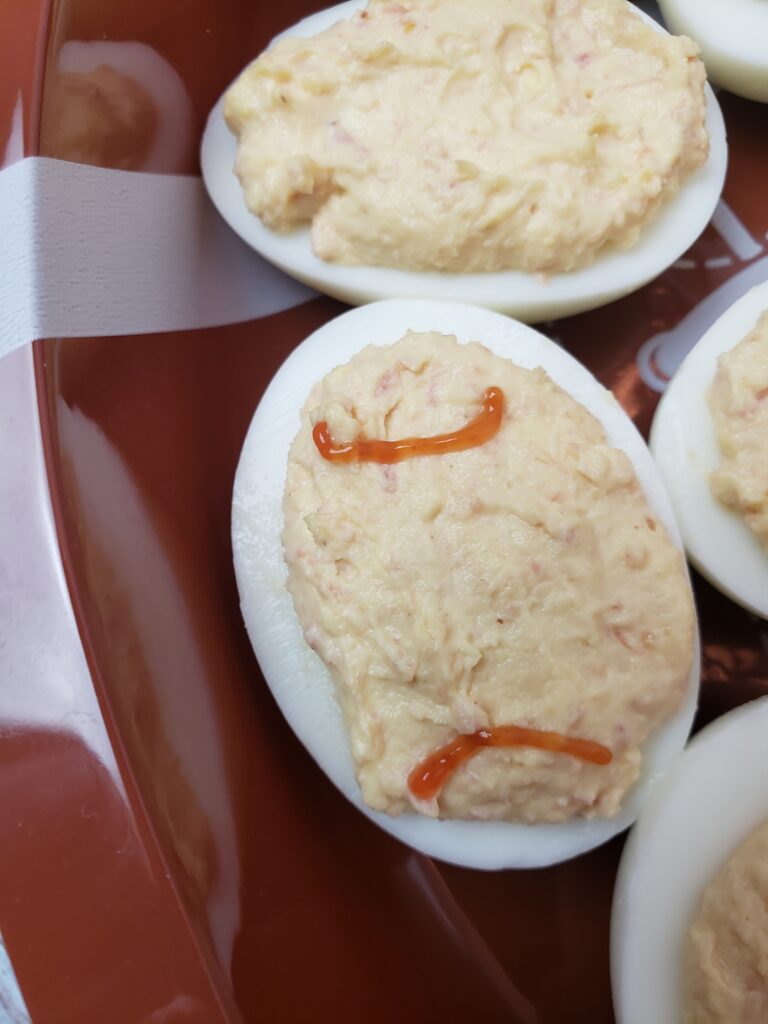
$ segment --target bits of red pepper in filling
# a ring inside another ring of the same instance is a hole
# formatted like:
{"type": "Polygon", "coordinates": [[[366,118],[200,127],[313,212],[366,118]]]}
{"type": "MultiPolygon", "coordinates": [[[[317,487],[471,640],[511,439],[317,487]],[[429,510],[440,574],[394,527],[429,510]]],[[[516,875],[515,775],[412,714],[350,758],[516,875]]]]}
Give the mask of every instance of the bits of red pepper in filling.
{"type": "Polygon", "coordinates": [[[408,786],[415,798],[427,800],[437,795],[454,771],[483,747],[503,747],[522,746],[566,754],[594,764],[605,765],[611,762],[612,754],[609,749],[593,741],[563,735],[559,733],[508,725],[479,730],[472,734],[462,734],[440,748],[415,767],[408,777],[408,786]]]}
{"type": "MultiPolygon", "coordinates": [[[[611,750],[597,743],[552,732],[509,725],[480,730],[472,734],[462,735],[440,748],[414,768],[408,779],[408,785],[415,798],[429,799],[437,794],[454,771],[482,747],[524,746],[566,754],[596,764],[608,764],[612,759],[611,750]]],[[[323,459],[344,463],[367,461],[388,464],[419,456],[445,454],[463,451],[482,445],[499,431],[503,417],[504,397],[501,388],[491,386],[484,394],[481,412],[474,420],[453,432],[426,438],[413,437],[395,441],[361,439],[337,446],[329,434],[327,421],[318,421],[311,433],[316,446],[323,459]]]]}
{"type": "Polygon", "coordinates": [[[480,446],[495,436],[501,425],[504,406],[503,391],[497,387],[489,387],[483,397],[482,410],[476,418],[456,431],[427,438],[412,437],[394,441],[360,439],[346,444],[336,445],[330,435],[326,420],[316,423],[312,432],[313,440],[322,457],[329,461],[348,463],[359,461],[370,461],[385,464],[395,463],[410,458],[426,455],[435,455],[459,452],[480,446]]]}

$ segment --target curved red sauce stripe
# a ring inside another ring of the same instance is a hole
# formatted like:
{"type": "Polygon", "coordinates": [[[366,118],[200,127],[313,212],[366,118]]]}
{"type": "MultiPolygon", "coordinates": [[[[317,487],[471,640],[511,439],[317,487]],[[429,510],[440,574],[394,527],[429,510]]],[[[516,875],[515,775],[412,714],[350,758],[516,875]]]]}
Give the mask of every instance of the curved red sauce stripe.
{"type": "Polygon", "coordinates": [[[316,423],[312,432],[313,439],[321,456],[328,461],[347,463],[358,461],[370,461],[385,464],[395,463],[410,458],[426,455],[437,455],[459,452],[480,446],[495,436],[501,425],[504,406],[503,391],[497,387],[489,387],[484,394],[482,409],[476,418],[456,431],[427,438],[412,437],[394,441],[359,439],[350,443],[336,445],[330,435],[326,420],[316,423]]]}
{"type": "Polygon", "coordinates": [[[606,747],[593,741],[564,735],[559,733],[510,725],[504,725],[460,735],[430,755],[415,767],[408,777],[408,786],[413,795],[420,799],[430,799],[438,794],[443,786],[458,767],[473,756],[482,747],[504,747],[523,746],[565,754],[598,765],[606,765],[612,761],[612,752],[606,747]]]}

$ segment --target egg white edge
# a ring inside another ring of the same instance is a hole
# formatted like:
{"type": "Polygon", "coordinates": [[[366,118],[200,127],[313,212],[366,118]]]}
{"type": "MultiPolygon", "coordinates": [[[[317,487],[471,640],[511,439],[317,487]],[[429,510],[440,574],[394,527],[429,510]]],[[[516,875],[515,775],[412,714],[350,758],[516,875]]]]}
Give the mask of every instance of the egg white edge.
{"type": "Polygon", "coordinates": [[[675,32],[687,34],[699,45],[708,71],[716,82],[738,94],[757,101],[768,101],[768,52],[766,48],[768,37],[768,5],[762,0],[729,0],[726,12],[722,3],[703,0],[658,0],[665,20],[675,32]]]}
{"type": "Polygon", "coordinates": [[[768,816],[768,760],[765,755],[768,732],[768,697],[761,697],[720,717],[697,734],[645,806],[624,847],[614,891],[611,930],[611,970],[614,1004],[618,1024],[681,1024],[683,1007],[683,960],[685,939],[705,888],[739,846],[768,816]]]}
{"type": "Polygon", "coordinates": [[[754,287],[737,300],[712,324],[676,371],[657,409],[651,429],[650,446],[672,502],[688,556],[699,571],[729,598],[761,617],[768,618],[768,556],[740,514],[719,502],[710,491],[708,476],[721,462],[713,420],[707,404],[707,394],[716,372],[718,356],[734,347],[751,331],[762,312],[768,309],[768,285],[767,281],[754,287]]]}
{"type": "MultiPolygon", "coordinates": [[[[389,298],[423,298],[474,303],[505,312],[527,322],[558,318],[603,305],[642,287],[677,260],[699,236],[710,219],[722,191],[727,165],[727,146],[724,119],[711,87],[706,85],[706,125],[710,140],[710,153],[706,163],[687,179],[680,191],[644,229],[639,241],[629,249],[612,251],[601,256],[588,268],[544,278],[513,271],[465,274],[402,271],[390,268],[338,266],[321,260],[312,254],[308,227],[283,235],[270,231],[247,208],[239,181],[234,173],[237,145],[223,118],[224,95],[209,114],[201,145],[202,178],[217,210],[241,238],[277,267],[320,291],[353,304],[389,298]]],[[[351,0],[311,16],[277,36],[310,37],[365,6],[363,0],[351,0]]],[[[635,7],[639,15],[662,32],[661,26],[635,7]]]]}
{"type": "Polygon", "coordinates": [[[621,812],[614,818],[534,825],[499,822],[438,821],[410,813],[396,818],[372,811],[363,802],[355,777],[345,729],[330,675],[318,656],[307,646],[285,584],[287,574],[282,551],[282,503],[289,447],[300,426],[300,411],[313,384],[368,344],[389,345],[410,330],[455,334],[461,342],[479,340],[494,352],[524,367],[542,366],[552,379],[598,416],[611,443],[628,453],[650,505],[678,547],[682,547],[672,509],[649,452],[637,430],[611,394],[569,354],[531,328],[490,311],[467,305],[409,300],[389,300],[351,310],[315,331],[289,356],[268,387],[254,415],[241,454],[234,486],[232,525],[235,569],[245,623],[264,676],[289,725],[338,789],[373,822],[408,845],[444,861],[482,869],[543,866],[565,860],[600,845],[629,826],[660,777],[681,751],[689,734],[697,703],[700,660],[697,630],[686,701],[678,712],[659,727],[644,745],[644,769],[640,780],[625,798],[621,812]]]}

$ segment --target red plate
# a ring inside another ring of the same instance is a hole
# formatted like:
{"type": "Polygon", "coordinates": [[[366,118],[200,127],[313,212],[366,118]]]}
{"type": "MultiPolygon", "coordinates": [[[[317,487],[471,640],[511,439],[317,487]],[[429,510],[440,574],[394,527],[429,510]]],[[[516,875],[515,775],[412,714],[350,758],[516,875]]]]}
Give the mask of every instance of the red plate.
{"type": "MultiPolygon", "coordinates": [[[[236,460],[252,411],[273,372],[300,339],[343,307],[318,298],[286,312],[242,325],[170,334],[106,339],[51,339],[35,344],[34,369],[47,475],[66,580],[89,670],[52,643],[60,627],[77,639],[56,574],[57,547],[46,547],[45,490],[31,468],[18,488],[30,505],[22,556],[49,590],[19,596],[46,613],[24,666],[0,691],[0,928],[35,1024],[254,1021],[458,1021],[591,1024],[613,1021],[607,960],[610,904],[620,840],[559,868],[488,875],[434,863],[382,834],[345,803],[310,760],[279,716],[258,671],[240,619],[229,542],[230,496],[236,460]]],[[[317,8],[308,0],[259,5],[250,0],[59,0],[13,0],[0,7],[0,152],[6,151],[19,94],[23,102],[24,152],[60,156],[57,57],[67,40],[131,40],[149,44],[175,68],[188,91],[198,134],[208,110],[230,79],[273,34],[317,8]]],[[[708,294],[765,258],[768,223],[768,108],[720,94],[732,142],[726,209],[679,264],[636,295],[596,312],[543,327],[591,367],[646,432],[664,379],[685,344],[686,315],[708,294]]],[[[696,579],[705,649],[701,722],[768,689],[767,628],[696,579]]],[[[0,381],[14,377],[19,408],[32,418],[31,362],[20,352],[3,365],[0,381]]],[[[108,165],[130,166],[132,141],[97,158],[108,165]]],[[[196,174],[193,147],[182,170],[196,174]]]]}

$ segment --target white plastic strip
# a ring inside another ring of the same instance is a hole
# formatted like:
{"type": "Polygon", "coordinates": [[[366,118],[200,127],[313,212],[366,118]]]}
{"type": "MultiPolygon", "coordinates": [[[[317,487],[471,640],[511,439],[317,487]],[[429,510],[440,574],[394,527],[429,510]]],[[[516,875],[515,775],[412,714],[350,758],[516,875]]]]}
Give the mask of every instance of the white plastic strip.
{"type": "Polygon", "coordinates": [[[109,170],[45,158],[28,158],[0,171],[0,357],[39,337],[111,336],[185,330],[241,322],[270,315],[304,302],[315,294],[266,263],[235,236],[214,210],[198,177],[109,170]]]}
{"type": "Polygon", "coordinates": [[[32,1024],[32,1023],[2,939],[0,934],[0,1024],[32,1024]]]}

